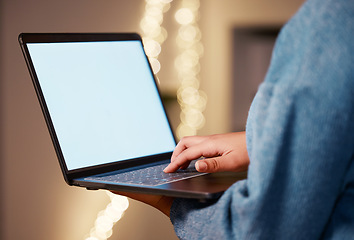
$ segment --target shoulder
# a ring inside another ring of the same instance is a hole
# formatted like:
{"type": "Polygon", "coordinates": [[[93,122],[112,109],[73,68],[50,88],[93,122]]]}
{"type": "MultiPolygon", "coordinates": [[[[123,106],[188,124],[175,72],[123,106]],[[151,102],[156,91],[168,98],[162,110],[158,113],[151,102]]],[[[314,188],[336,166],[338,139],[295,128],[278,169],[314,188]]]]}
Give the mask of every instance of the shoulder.
{"type": "Polygon", "coordinates": [[[279,116],[302,116],[302,120],[314,118],[318,124],[331,117],[335,125],[345,121],[349,126],[354,117],[354,42],[352,38],[354,34],[354,1],[336,0],[308,0],[298,12],[283,28],[277,40],[270,65],[264,82],[260,87],[250,109],[247,127],[249,130],[253,127],[251,123],[256,120],[258,125],[262,128],[265,117],[271,115],[277,116],[272,123],[279,123],[279,116]]]}
{"type": "Polygon", "coordinates": [[[284,86],[295,91],[302,89],[311,89],[321,95],[325,94],[329,94],[328,91],[340,93],[340,95],[354,95],[354,54],[354,42],[352,38],[354,34],[354,1],[338,0],[308,0],[301,8],[298,12],[283,28],[278,38],[273,54],[271,64],[266,77],[265,82],[274,84],[277,86],[284,86]]]}

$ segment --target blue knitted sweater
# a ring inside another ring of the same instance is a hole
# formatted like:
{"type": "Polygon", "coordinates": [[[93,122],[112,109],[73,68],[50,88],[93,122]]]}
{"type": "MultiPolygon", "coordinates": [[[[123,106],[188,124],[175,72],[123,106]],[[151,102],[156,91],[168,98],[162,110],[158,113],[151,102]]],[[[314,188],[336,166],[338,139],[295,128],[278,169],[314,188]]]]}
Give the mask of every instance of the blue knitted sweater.
{"type": "Polygon", "coordinates": [[[354,0],[308,0],[297,13],[283,28],[277,40],[272,59],[265,81],[261,85],[250,109],[246,128],[247,144],[250,160],[248,179],[236,183],[224,193],[220,199],[206,203],[185,199],[176,199],[171,209],[171,219],[178,237],[182,239],[334,239],[342,240],[354,238],[354,48],[354,0]]]}

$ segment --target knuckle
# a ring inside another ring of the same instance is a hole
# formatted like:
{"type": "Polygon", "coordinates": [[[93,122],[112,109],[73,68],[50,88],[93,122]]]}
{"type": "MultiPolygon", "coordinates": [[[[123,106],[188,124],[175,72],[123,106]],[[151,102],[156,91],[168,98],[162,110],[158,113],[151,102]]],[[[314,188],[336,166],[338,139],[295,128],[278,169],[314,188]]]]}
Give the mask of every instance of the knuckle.
{"type": "Polygon", "coordinates": [[[179,145],[185,146],[188,145],[188,144],[191,140],[192,137],[190,136],[185,136],[183,137],[179,140],[178,146],[179,145]]]}
{"type": "Polygon", "coordinates": [[[218,170],[219,168],[219,164],[217,160],[215,159],[210,159],[210,161],[208,161],[208,169],[213,170],[218,170]]]}
{"type": "Polygon", "coordinates": [[[186,140],[190,137],[187,136],[185,136],[181,138],[180,141],[181,142],[187,141],[186,140]]]}

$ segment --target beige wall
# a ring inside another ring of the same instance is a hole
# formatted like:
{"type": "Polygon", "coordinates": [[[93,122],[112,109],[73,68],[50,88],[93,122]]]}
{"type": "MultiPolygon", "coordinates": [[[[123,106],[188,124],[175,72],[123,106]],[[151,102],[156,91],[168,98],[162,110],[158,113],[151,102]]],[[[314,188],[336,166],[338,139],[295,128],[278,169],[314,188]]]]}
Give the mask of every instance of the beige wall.
{"type": "MultiPolygon", "coordinates": [[[[109,200],[103,191],[93,192],[68,186],[64,183],[43,117],[33,89],[31,81],[16,38],[20,32],[106,32],[139,31],[138,25],[143,9],[144,0],[77,0],[73,1],[65,0],[58,1],[44,0],[2,0],[0,11],[1,24],[0,47],[1,113],[1,166],[1,212],[2,222],[0,231],[4,240],[21,239],[34,240],[45,239],[58,240],[83,239],[92,226],[98,211],[104,209],[109,200]]],[[[272,24],[282,24],[293,14],[303,0],[219,0],[203,0],[201,8],[201,24],[205,52],[202,62],[202,89],[207,92],[209,100],[206,112],[207,126],[200,132],[204,134],[229,131],[230,123],[230,94],[229,90],[231,75],[230,41],[233,26],[272,24]]],[[[176,238],[169,220],[150,207],[131,201],[131,205],[123,218],[114,228],[114,233],[111,239],[172,239],[176,238]]],[[[161,81],[174,81],[172,68],[173,50],[173,40],[164,45],[162,64],[167,70],[162,71],[160,77],[161,81]]],[[[175,1],[165,21],[172,40],[176,26],[171,16],[179,1],[175,1]]]]}
{"type": "MultiPolygon", "coordinates": [[[[262,0],[224,0],[222,1],[202,1],[207,5],[202,8],[203,12],[201,24],[203,36],[203,42],[206,50],[205,55],[202,59],[202,87],[208,94],[208,104],[205,113],[207,122],[205,127],[199,132],[203,134],[221,133],[230,131],[231,111],[232,103],[230,102],[232,70],[232,35],[234,27],[270,26],[274,25],[278,26],[284,24],[294,13],[304,0],[270,0],[266,1],[262,0]]],[[[244,83],[247,84],[247,79],[244,83]]]]}

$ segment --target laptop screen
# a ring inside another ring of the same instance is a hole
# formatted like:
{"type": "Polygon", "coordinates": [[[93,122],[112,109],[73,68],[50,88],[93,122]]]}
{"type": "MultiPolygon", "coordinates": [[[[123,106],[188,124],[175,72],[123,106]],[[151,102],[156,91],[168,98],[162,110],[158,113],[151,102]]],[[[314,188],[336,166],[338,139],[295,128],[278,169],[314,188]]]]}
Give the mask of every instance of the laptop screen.
{"type": "Polygon", "coordinates": [[[171,130],[151,71],[143,50],[143,46],[139,40],[125,41],[71,42],[45,43],[27,43],[28,48],[56,133],[68,170],[76,169],[173,151],[175,144],[174,136],[171,130]]]}

